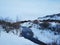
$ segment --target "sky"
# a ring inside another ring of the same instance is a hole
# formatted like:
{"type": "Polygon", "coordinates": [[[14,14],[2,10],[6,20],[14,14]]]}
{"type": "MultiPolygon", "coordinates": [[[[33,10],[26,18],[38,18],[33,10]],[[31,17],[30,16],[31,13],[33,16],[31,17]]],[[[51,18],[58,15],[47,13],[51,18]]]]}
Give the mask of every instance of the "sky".
{"type": "Polygon", "coordinates": [[[42,17],[46,15],[55,14],[60,13],[60,0],[0,0],[0,17],[7,18],[7,17],[13,20],[16,20],[17,16],[19,20],[28,20],[35,19],[39,17],[42,17]]]}

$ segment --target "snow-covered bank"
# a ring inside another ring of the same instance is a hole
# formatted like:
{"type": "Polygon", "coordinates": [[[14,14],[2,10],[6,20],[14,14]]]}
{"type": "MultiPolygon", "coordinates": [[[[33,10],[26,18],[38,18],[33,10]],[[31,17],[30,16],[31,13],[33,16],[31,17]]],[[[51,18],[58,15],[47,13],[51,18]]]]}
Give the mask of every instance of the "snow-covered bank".
{"type": "Polygon", "coordinates": [[[23,37],[18,37],[18,36],[11,33],[9,33],[1,32],[0,41],[0,45],[38,45],[28,40],[23,37]]]}

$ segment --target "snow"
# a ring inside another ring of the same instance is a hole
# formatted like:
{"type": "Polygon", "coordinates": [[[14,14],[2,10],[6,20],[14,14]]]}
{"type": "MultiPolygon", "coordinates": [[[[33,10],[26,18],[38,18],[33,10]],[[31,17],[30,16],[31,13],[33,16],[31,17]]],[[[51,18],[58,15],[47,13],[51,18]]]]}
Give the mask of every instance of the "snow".
{"type": "MultiPolygon", "coordinates": [[[[58,16],[58,14],[55,15],[51,15],[47,17],[45,16],[45,17],[39,17],[38,20],[48,20],[48,19],[51,19],[51,20],[60,20],[60,16],[58,16]],[[53,16],[53,17],[50,17],[53,16]]],[[[59,15],[60,15],[60,14],[59,15]]]]}
{"type": "Polygon", "coordinates": [[[41,30],[38,30],[34,28],[32,28],[35,36],[41,41],[45,42],[46,43],[53,41],[51,39],[49,42],[49,39],[46,34],[45,36],[45,32],[44,34],[41,30]]]}
{"type": "MultiPolygon", "coordinates": [[[[0,26],[1,31],[0,34],[0,45],[39,45],[35,43],[34,43],[29,40],[24,38],[25,37],[19,37],[18,35],[14,35],[14,34],[10,32],[11,33],[7,33],[1,30],[3,30],[0,26]]],[[[34,37],[43,42],[47,44],[51,43],[57,40],[58,45],[60,42],[60,35],[54,35],[54,32],[48,30],[44,30],[40,29],[40,30],[34,27],[31,28],[31,29],[34,34],[34,37]]]]}
{"type": "Polygon", "coordinates": [[[31,22],[27,22],[23,24],[20,25],[28,27],[32,25],[32,23],[31,22]]]}
{"type": "MultiPolygon", "coordinates": [[[[54,32],[48,29],[44,29],[44,30],[43,29],[39,29],[37,28],[37,25],[33,24],[31,29],[34,34],[34,37],[41,41],[47,44],[57,41],[57,43],[60,42],[60,39],[59,38],[60,38],[60,35],[55,35],[54,32]]],[[[55,27],[57,23],[54,22],[51,23],[51,26],[55,27]]],[[[27,24],[26,23],[25,24],[23,24],[23,26],[27,26],[27,27],[32,24],[29,24],[27,23],[27,24]],[[28,25],[27,24],[28,24],[28,25]]]]}
{"type": "Polygon", "coordinates": [[[53,35],[55,34],[51,31],[45,30],[40,30],[35,28],[31,28],[34,33],[34,37],[36,37],[41,41],[45,43],[51,43],[58,39],[59,42],[59,39],[60,35],[53,35]]]}
{"type": "Polygon", "coordinates": [[[18,36],[11,33],[1,32],[0,41],[0,45],[38,45],[28,40],[23,37],[18,37],[18,36]]]}
{"type": "MultiPolygon", "coordinates": [[[[39,25],[36,25],[30,22],[27,22],[27,23],[21,24],[22,26],[26,26],[26,27],[32,26],[32,28],[31,29],[34,34],[34,37],[37,38],[39,40],[45,43],[48,44],[48,43],[52,43],[52,42],[57,41],[57,43],[60,43],[60,35],[54,35],[54,32],[51,31],[47,29],[45,29],[43,30],[43,29],[38,29],[37,27],[38,27],[39,25]],[[33,24],[33,25],[32,24],[33,24]]],[[[6,32],[3,32],[4,30],[2,29],[2,27],[0,26],[0,45],[38,45],[36,43],[33,43],[32,41],[29,40],[24,38],[24,37],[20,37],[18,35],[15,35],[13,33],[6,33],[6,32]]],[[[56,19],[56,20],[60,20],[60,17],[57,18],[57,16],[54,17],[52,18],[49,17],[46,17],[46,18],[40,18],[38,20],[56,19]],[[57,18],[57,19],[56,18],[57,18]]],[[[56,27],[57,23],[53,22],[51,24],[52,27],[56,27]]],[[[59,25],[59,24],[58,24],[59,25]]]]}

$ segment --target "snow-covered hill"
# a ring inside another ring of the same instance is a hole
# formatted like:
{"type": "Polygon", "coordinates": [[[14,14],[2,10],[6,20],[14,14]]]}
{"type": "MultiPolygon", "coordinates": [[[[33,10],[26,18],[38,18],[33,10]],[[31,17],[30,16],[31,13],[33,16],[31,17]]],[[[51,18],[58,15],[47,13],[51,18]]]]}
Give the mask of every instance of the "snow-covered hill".
{"type": "Polygon", "coordinates": [[[60,20],[60,13],[57,14],[49,15],[43,17],[39,17],[38,20],[49,20],[47,19],[54,20],[60,20]]]}
{"type": "MultiPolygon", "coordinates": [[[[39,17],[37,20],[28,22],[21,24],[19,29],[18,30],[19,32],[17,33],[21,32],[22,28],[22,27],[26,27],[28,28],[24,30],[26,31],[29,30],[30,28],[33,33],[34,34],[33,37],[47,44],[53,45],[57,44],[55,45],[60,45],[60,23],[52,22],[47,22],[43,23],[45,22],[41,22],[38,20],[49,20],[47,19],[56,20],[60,20],[60,13],[58,14],[50,15],[43,17],[39,17]],[[36,23],[36,21],[37,21],[37,22],[36,23]],[[45,27],[44,28],[44,26],[45,26],[45,27]]],[[[11,32],[16,30],[12,30],[8,33],[6,33],[2,27],[1,25],[0,27],[0,45],[39,45],[33,42],[34,41],[28,40],[26,37],[25,39],[23,35],[23,37],[19,37],[19,34],[16,35],[11,32]]]]}
{"type": "MultiPolygon", "coordinates": [[[[44,17],[40,17],[37,19],[35,19],[39,22],[35,23],[36,22],[32,23],[34,22],[28,22],[21,25],[24,26],[30,27],[34,34],[34,37],[45,43],[48,43],[46,44],[54,42],[58,44],[56,45],[60,45],[60,38],[59,40],[60,36],[60,23],[52,22],[47,22],[47,24],[50,24],[47,26],[48,27],[43,29],[43,26],[42,28],[40,24],[45,22],[41,22],[38,20],[49,20],[47,19],[54,20],[60,20],[60,13],[58,14],[48,15],[44,17]],[[58,33],[59,33],[59,34],[58,35],[58,33]]],[[[45,26],[46,24],[46,23],[44,24],[45,26]]],[[[52,45],[53,45],[53,44],[52,43],[52,45]]]]}
{"type": "MultiPolygon", "coordinates": [[[[34,37],[43,42],[47,44],[55,43],[58,43],[58,45],[60,44],[60,38],[59,40],[60,36],[60,35],[56,34],[58,35],[55,35],[55,32],[54,32],[49,29],[38,29],[39,26],[37,24],[33,24],[31,28],[31,29],[33,32],[34,33],[34,37]]],[[[23,26],[27,26],[28,27],[32,25],[28,23],[24,23],[23,26]],[[29,25],[28,26],[28,24],[29,24],[29,25]]],[[[51,26],[57,25],[53,23],[52,22],[53,25],[51,26]]],[[[53,45],[54,44],[52,44],[52,45],[53,45]]]]}

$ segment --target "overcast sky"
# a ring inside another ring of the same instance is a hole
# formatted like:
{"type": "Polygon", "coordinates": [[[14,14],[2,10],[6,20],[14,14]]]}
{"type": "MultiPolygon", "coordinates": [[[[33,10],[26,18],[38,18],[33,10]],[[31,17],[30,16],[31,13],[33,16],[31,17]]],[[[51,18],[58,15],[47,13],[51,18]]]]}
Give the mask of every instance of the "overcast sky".
{"type": "Polygon", "coordinates": [[[8,17],[14,20],[15,20],[18,15],[19,19],[24,20],[28,19],[26,20],[31,19],[35,19],[39,17],[41,17],[47,15],[53,14],[60,13],[60,0],[0,0],[0,16],[5,17],[3,18],[8,17]]]}

